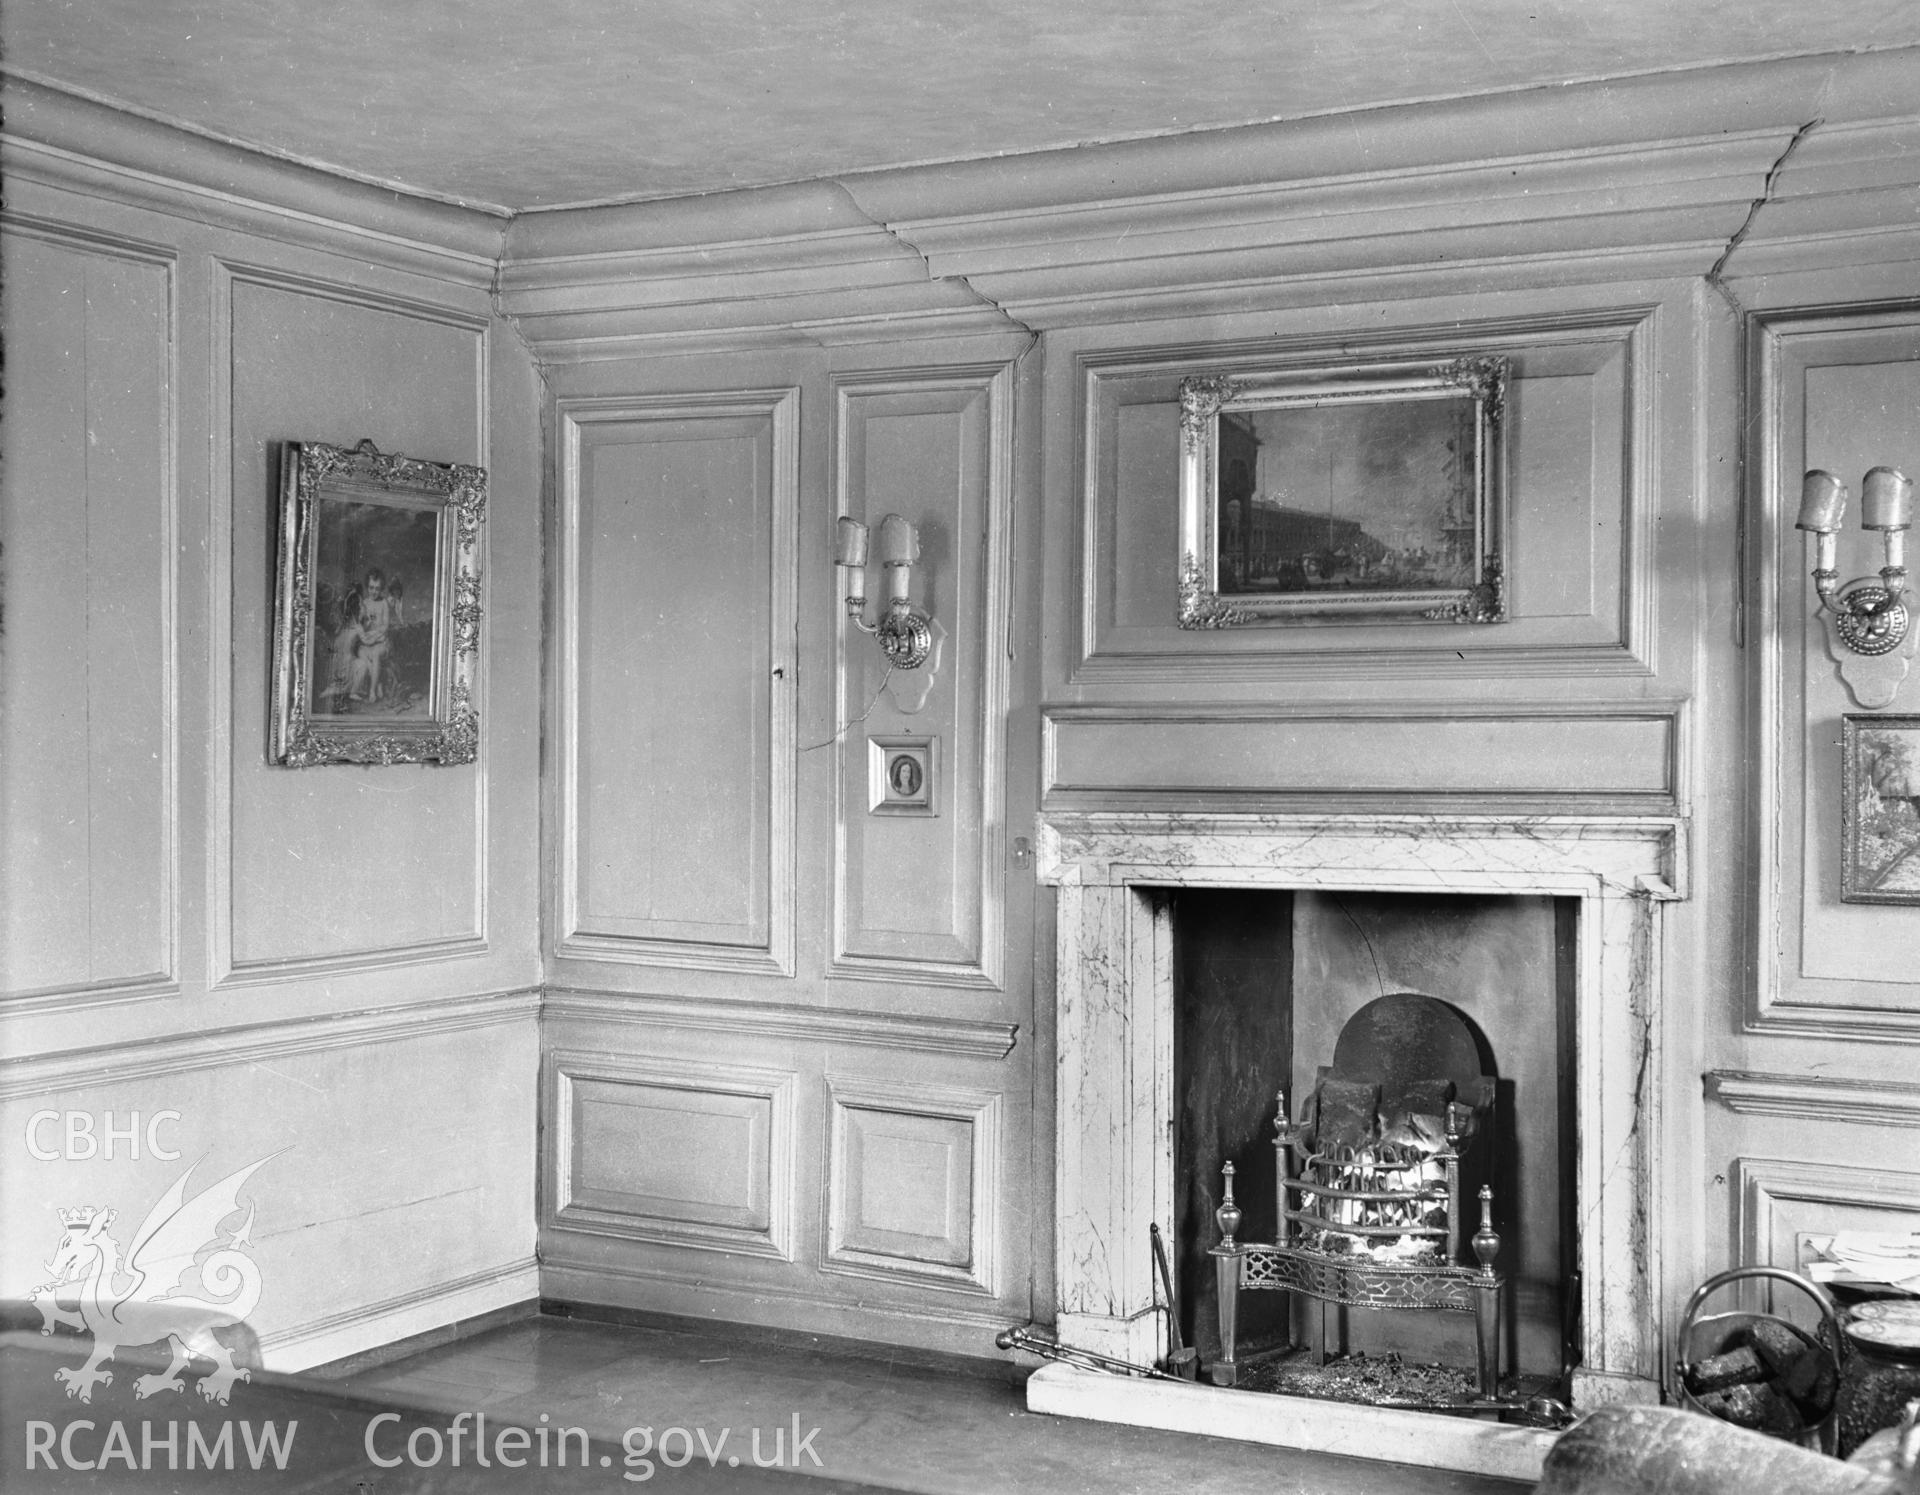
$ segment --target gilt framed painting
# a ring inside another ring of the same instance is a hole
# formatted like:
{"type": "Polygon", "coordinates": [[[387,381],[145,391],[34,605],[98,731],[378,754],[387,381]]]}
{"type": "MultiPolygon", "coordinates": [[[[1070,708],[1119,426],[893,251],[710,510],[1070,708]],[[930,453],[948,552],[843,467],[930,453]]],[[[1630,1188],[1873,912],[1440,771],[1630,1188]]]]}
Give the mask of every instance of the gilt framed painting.
{"type": "Polygon", "coordinates": [[[474,695],[482,619],[480,539],[487,495],[484,469],[386,454],[364,440],[354,449],[307,441],[288,443],[283,452],[270,754],[275,762],[298,768],[323,764],[468,763],[477,755],[479,723],[474,695]]]}
{"type": "Polygon", "coordinates": [[[1356,366],[1344,369],[1195,375],[1181,383],[1180,627],[1206,629],[1265,623],[1414,622],[1497,623],[1507,618],[1502,447],[1507,360],[1474,356],[1436,364],[1356,366]]]}

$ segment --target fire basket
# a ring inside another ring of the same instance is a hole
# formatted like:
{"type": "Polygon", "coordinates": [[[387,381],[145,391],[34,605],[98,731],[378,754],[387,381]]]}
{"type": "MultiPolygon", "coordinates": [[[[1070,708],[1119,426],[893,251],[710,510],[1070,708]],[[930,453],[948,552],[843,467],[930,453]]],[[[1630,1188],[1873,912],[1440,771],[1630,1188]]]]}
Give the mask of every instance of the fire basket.
{"type": "Polygon", "coordinates": [[[1475,1318],[1477,1393],[1489,1401],[1498,1395],[1502,1278],[1493,1268],[1501,1243],[1491,1224],[1491,1188],[1479,1187],[1479,1226],[1469,1240],[1476,1265],[1462,1262],[1462,1161],[1470,1154],[1483,1173],[1490,1174],[1496,1081],[1487,1071],[1474,1030],[1462,1013],[1434,997],[1400,992],[1375,999],[1350,1017],[1296,1124],[1289,1124],[1284,1088],[1278,1093],[1274,1137],[1280,1220],[1273,1245],[1236,1241],[1242,1215],[1233,1198],[1233,1163],[1224,1165],[1224,1200],[1215,1214],[1222,1238],[1210,1251],[1216,1260],[1221,1355],[1209,1370],[1216,1385],[1234,1385],[1238,1295],[1242,1289],[1295,1292],[1316,1307],[1307,1314],[1314,1365],[1325,1363],[1327,1306],[1469,1313],[1475,1318]]]}

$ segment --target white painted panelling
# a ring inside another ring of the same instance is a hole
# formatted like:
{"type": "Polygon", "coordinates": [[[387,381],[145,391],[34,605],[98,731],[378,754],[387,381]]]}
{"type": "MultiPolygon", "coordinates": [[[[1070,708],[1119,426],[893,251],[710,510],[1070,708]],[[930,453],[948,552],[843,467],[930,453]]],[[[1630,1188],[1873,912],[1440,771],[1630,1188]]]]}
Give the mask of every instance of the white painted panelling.
{"type": "MultiPolygon", "coordinates": [[[[915,569],[914,600],[930,611],[947,635],[925,703],[910,715],[880,689],[886,662],[871,638],[842,621],[838,633],[839,721],[863,720],[839,742],[833,976],[948,986],[999,987],[1003,963],[1006,729],[1009,681],[1005,647],[1012,461],[1012,369],[1007,364],[842,375],[836,381],[835,480],[837,511],[876,527],[885,514],[899,511],[920,530],[921,562],[915,569]],[[868,738],[890,734],[932,738],[936,746],[932,815],[877,816],[870,811],[868,738]]],[[[884,589],[875,586],[870,613],[884,605],[884,589]]]]}
{"type": "MultiPolygon", "coordinates": [[[[1861,711],[1839,679],[1816,608],[1810,550],[1795,526],[1803,470],[1814,466],[1834,471],[1856,492],[1867,467],[1883,464],[1920,472],[1920,312],[1896,310],[1776,315],[1759,320],[1752,338],[1750,484],[1746,497],[1749,558],[1748,671],[1753,770],[1743,778],[1756,852],[1751,859],[1749,936],[1755,981],[1745,1003],[1751,1031],[1876,1041],[1920,1042],[1920,910],[1842,902],[1839,893],[1842,846],[1840,717],[1861,711]]],[[[1839,540],[1842,582],[1875,571],[1884,561],[1877,539],[1858,529],[1856,508],[1839,540]]],[[[1912,670],[1892,711],[1920,710],[1920,670],[1912,670]]]]}
{"type": "MultiPolygon", "coordinates": [[[[1735,1250],[1737,1264],[1770,1265],[1798,1271],[1811,1259],[1809,1239],[1845,1230],[1907,1234],[1920,1230],[1920,1169],[1873,1168],[1779,1158],[1740,1157],[1733,1167],[1738,1209],[1735,1250]]],[[[1915,1161],[1913,1149],[1887,1159],[1915,1161]]]]}
{"type": "Polygon", "coordinates": [[[793,1235],[793,1073],[765,1069],[618,1058],[561,1051],[550,1054],[546,1062],[551,1190],[550,1220],[558,1227],[708,1250],[791,1259],[793,1235]]]}
{"type": "Polygon", "coordinates": [[[70,225],[9,223],[3,242],[7,303],[7,447],[0,539],[5,555],[5,634],[0,653],[0,1004],[63,1005],[170,990],[175,984],[180,905],[177,758],[178,647],[175,628],[175,256],[161,247],[70,225]]]}
{"type": "Polygon", "coordinates": [[[828,1193],[828,1233],[822,1270],[906,1281],[995,1295],[998,1291],[1000,1096],[939,1086],[909,1086],[845,1077],[829,1078],[832,1122],[828,1193]]]}
{"type": "Polygon", "coordinates": [[[1076,521],[1078,650],[1071,679],[1082,688],[1251,685],[1439,673],[1447,675],[1648,674],[1653,602],[1649,568],[1655,511],[1652,319],[1646,307],[1628,304],[1573,317],[1547,315],[1330,338],[1304,335],[1222,345],[1175,342],[1149,349],[1103,346],[1083,336],[1083,352],[1055,378],[1077,375],[1075,401],[1084,423],[1076,521]],[[1492,625],[1270,624],[1210,630],[1181,630],[1178,620],[1178,384],[1191,373],[1322,372],[1365,364],[1414,364],[1493,354],[1512,363],[1506,425],[1509,621],[1492,625]]]}
{"type": "Polygon", "coordinates": [[[562,403],[560,557],[560,953],[643,964],[778,974],[793,973],[795,557],[798,391],[766,390],[562,403]]]}
{"type": "Polygon", "coordinates": [[[1678,713],[1562,708],[1350,708],[1339,713],[1254,706],[1241,708],[1055,707],[1044,715],[1045,793],[1050,804],[1076,797],[1087,801],[1164,802],[1167,796],[1231,797],[1266,794],[1369,794],[1618,798],[1623,801],[1672,802],[1680,759],[1678,713]]]}
{"type": "Polygon", "coordinates": [[[215,624],[216,718],[224,732],[227,764],[214,780],[214,940],[218,981],[236,986],[437,960],[486,950],[486,784],[489,714],[504,703],[482,684],[480,760],[469,765],[328,766],[291,770],[270,762],[266,746],[280,443],[310,439],[348,447],[370,438],[382,451],[442,462],[484,463],[487,443],[487,332],[484,318],[328,280],[221,263],[216,272],[216,334],[224,348],[217,396],[232,456],[214,474],[219,493],[212,567],[216,594],[232,598],[215,624]]]}

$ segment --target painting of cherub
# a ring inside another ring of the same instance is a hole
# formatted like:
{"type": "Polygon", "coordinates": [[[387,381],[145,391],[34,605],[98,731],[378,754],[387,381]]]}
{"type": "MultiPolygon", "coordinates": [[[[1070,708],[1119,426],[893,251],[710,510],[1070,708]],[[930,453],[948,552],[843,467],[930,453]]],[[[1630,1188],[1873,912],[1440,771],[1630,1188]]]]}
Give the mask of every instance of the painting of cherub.
{"type": "Polygon", "coordinates": [[[352,448],[309,442],[286,442],[282,455],[280,540],[277,567],[269,760],[292,768],[334,764],[472,763],[479,748],[479,719],[474,688],[483,619],[481,563],[487,475],[482,468],[383,453],[369,440],[352,448]]]}
{"type": "Polygon", "coordinates": [[[431,605],[437,548],[437,512],[349,501],[321,503],[316,561],[318,625],[313,640],[309,712],[314,717],[345,715],[392,717],[418,716],[427,712],[431,685],[431,605]]]}

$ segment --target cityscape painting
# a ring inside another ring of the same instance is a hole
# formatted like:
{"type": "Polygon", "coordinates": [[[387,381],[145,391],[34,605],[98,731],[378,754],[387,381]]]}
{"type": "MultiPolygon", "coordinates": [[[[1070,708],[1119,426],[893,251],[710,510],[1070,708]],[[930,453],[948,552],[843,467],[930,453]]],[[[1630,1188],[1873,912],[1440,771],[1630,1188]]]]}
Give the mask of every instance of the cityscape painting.
{"type": "Polygon", "coordinates": [[[1475,360],[1395,374],[1375,372],[1350,379],[1213,376],[1183,383],[1183,626],[1208,627],[1265,619],[1499,621],[1505,612],[1500,568],[1497,452],[1504,363],[1475,360]]]}

